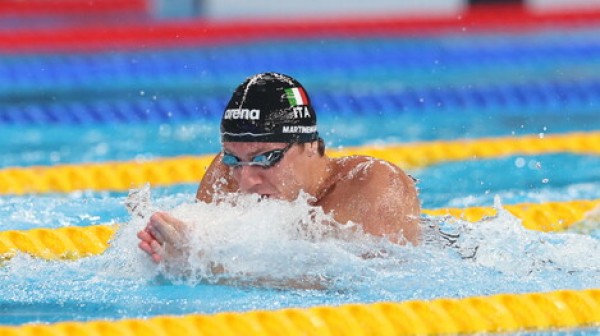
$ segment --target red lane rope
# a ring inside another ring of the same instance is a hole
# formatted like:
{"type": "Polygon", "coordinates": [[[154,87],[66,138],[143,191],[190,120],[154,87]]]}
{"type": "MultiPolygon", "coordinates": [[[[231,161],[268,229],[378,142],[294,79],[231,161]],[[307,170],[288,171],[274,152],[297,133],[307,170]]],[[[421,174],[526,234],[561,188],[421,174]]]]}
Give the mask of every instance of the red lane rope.
{"type": "Polygon", "coordinates": [[[148,0],[96,0],[92,1],[76,0],[0,0],[0,16],[10,15],[14,16],[23,15],[51,15],[64,14],[68,15],[77,14],[105,14],[117,12],[146,12],[149,7],[148,0]]]}
{"type": "Polygon", "coordinates": [[[150,24],[137,23],[117,25],[79,27],[75,28],[59,28],[51,30],[37,29],[23,29],[8,31],[0,31],[0,53],[54,51],[98,51],[102,50],[160,48],[175,46],[199,46],[290,38],[384,36],[436,34],[441,32],[458,33],[487,30],[518,31],[548,27],[600,24],[600,9],[577,12],[532,13],[519,6],[511,5],[494,6],[486,5],[472,7],[462,14],[450,16],[432,18],[382,17],[369,19],[359,18],[294,20],[246,21],[225,22],[195,21],[158,22],[150,24]]]}

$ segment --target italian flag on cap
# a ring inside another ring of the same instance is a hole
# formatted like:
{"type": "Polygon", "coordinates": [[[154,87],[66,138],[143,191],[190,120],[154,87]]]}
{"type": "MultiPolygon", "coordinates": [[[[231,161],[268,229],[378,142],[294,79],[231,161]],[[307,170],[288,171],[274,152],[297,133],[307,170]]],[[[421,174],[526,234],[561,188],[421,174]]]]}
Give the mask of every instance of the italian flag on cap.
{"type": "Polygon", "coordinates": [[[304,92],[303,88],[299,87],[300,88],[293,88],[285,89],[285,91],[288,101],[292,107],[300,105],[307,105],[308,103],[308,99],[305,92],[304,92]]]}

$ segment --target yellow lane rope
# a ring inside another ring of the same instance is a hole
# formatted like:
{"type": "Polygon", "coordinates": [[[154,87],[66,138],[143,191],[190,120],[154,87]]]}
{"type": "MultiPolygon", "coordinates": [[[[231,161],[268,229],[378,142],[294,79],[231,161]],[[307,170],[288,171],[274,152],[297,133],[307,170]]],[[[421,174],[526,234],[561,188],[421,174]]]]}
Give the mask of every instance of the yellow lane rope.
{"type": "MultiPolygon", "coordinates": [[[[117,225],[98,225],[86,227],[79,227],[75,226],[53,229],[42,228],[23,231],[15,230],[0,232],[0,260],[6,260],[12,258],[18,250],[40,258],[51,260],[62,259],[71,259],[100,254],[104,252],[117,229],[117,225]]],[[[524,227],[541,231],[555,231],[564,229],[584,219],[587,213],[600,205],[600,200],[579,200],[581,201],[551,202],[540,204],[527,203],[503,206],[506,210],[522,220],[524,227]]],[[[471,208],[451,208],[428,210],[422,210],[426,215],[441,216],[448,215],[470,221],[475,222],[487,216],[494,216],[496,212],[495,208],[483,207],[475,207],[471,208]]]]}
{"type": "MultiPolygon", "coordinates": [[[[503,205],[503,208],[522,221],[522,225],[528,229],[549,232],[564,230],[570,226],[583,220],[588,212],[600,207],[600,199],[598,200],[580,200],[560,202],[548,202],[540,204],[530,203],[524,203],[512,205],[503,205]]],[[[424,209],[422,213],[433,216],[442,216],[447,215],[473,222],[479,221],[485,217],[495,216],[497,213],[496,209],[492,207],[472,207],[470,208],[449,208],[428,210],[424,209]]]]}
{"type": "Polygon", "coordinates": [[[117,225],[96,225],[92,226],[82,227],[75,226],[52,229],[44,228],[25,230],[12,230],[0,232],[0,260],[7,260],[14,256],[17,251],[24,252],[36,257],[49,260],[64,259],[75,259],[88,256],[101,254],[107,249],[109,242],[114,235],[117,229],[117,225]]]}
{"type": "Polygon", "coordinates": [[[49,325],[28,325],[13,327],[0,327],[0,335],[12,336],[47,335],[61,336],[66,335],[191,335],[385,335],[429,335],[498,332],[513,332],[525,330],[546,330],[552,328],[570,328],[600,325],[600,289],[584,290],[564,290],[544,293],[504,294],[456,299],[438,299],[427,301],[414,300],[396,303],[350,304],[335,307],[291,308],[272,311],[255,311],[240,313],[229,312],[210,315],[164,316],[145,319],[129,319],[117,321],[66,322],[49,325]]]}
{"type": "MultiPolygon", "coordinates": [[[[73,165],[45,166],[22,168],[8,168],[0,170],[0,194],[9,194],[20,195],[30,193],[65,192],[80,190],[96,190],[125,191],[149,181],[153,186],[163,186],[184,183],[197,183],[201,179],[213,156],[186,156],[145,161],[115,162],[73,165]]],[[[600,132],[588,132],[557,135],[474,139],[470,140],[440,141],[389,146],[371,146],[332,150],[327,153],[334,157],[349,155],[368,155],[387,160],[396,164],[405,169],[412,169],[448,161],[479,159],[486,159],[511,155],[530,155],[562,152],[593,155],[600,155],[600,132]]]]}

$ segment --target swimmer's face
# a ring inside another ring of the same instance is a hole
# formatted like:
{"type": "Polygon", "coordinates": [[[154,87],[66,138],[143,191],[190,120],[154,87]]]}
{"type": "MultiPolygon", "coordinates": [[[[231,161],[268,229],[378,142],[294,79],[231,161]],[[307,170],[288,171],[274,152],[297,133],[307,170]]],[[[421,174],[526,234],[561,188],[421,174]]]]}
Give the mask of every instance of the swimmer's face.
{"type": "Polygon", "coordinates": [[[305,153],[301,144],[275,143],[258,143],[224,142],[223,146],[222,163],[229,167],[232,176],[238,185],[240,192],[258,194],[264,197],[287,200],[291,201],[297,198],[300,190],[304,189],[308,176],[308,172],[305,153]],[[280,157],[274,165],[268,165],[269,159],[280,157]],[[260,166],[261,163],[267,163],[267,166],[260,166]]]}

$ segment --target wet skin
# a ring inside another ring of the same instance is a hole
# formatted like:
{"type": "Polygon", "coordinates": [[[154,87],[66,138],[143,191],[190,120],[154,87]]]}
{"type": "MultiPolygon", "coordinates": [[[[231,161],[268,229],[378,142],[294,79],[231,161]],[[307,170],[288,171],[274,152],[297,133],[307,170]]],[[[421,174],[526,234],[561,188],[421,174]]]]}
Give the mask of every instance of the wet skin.
{"type": "MultiPolygon", "coordinates": [[[[418,222],[420,215],[420,206],[414,181],[399,168],[388,162],[368,157],[355,157],[333,158],[319,155],[317,142],[293,145],[275,166],[268,168],[253,166],[228,167],[221,162],[222,153],[217,155],[206,172],[199,186],[196,197],[200,202],[213,203],[218,196],[234,193],[245,193],[258,194],[264,197],[291,201],[297,198],[301,189],[315,198],[311,205],[322,207],[326,213],[331,213],[336,222],[344,224],[351,221],[360,225],[364,232],[374,235],[387,237],[394,242],[418,244],[420,233],[418,222]]],[[[152,260],[157,263],[179,253],[178,247],[184,244],[186,224],[164,212],[157,212],[151,216],[146,228],[138,233],[139,247],[151,256],[152,260]]],[[[234,155],[242,161],[247,162],[257,155],[276,149],[283,149],[288,144],[282,143],[246,143],[224,142],[223,147],[224,152],[234,155]]]]}

